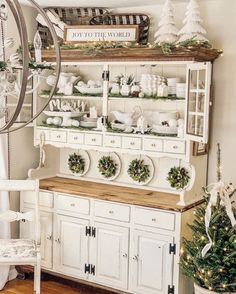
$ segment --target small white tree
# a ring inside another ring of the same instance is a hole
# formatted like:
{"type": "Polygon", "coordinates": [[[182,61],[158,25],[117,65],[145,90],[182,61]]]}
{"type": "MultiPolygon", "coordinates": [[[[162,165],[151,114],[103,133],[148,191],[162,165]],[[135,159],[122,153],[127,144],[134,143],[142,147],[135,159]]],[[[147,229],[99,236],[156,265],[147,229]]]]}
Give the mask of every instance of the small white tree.
{"type": "Polygon", "coordinates": [[[184,24],[183,28],[179,31],[179,42],[180,42],[193,38],[194,36],[196,40],[203,41],[208,41],[206,37],[203,35],[206,35],[206,30],[202,27],[201,23],[203,22],[202,18],[200,16],[199,6],[197,0],[190,0],[189,5],[188,3],[187,10],[185,16],[186,16],[183,22],[184,24]]]}
{"type": "Polygon", "coordinates": [[[173,6],[171,0],[166,0],[165,4],[164,5],[161,17],[161,19],[158,25],[159,29],[158,30],[155,34],[155,43],[161,43],[165,42],[174,43],[178,38],[178,31],[179,31],[175,24],[174,17],[173,6]]]}

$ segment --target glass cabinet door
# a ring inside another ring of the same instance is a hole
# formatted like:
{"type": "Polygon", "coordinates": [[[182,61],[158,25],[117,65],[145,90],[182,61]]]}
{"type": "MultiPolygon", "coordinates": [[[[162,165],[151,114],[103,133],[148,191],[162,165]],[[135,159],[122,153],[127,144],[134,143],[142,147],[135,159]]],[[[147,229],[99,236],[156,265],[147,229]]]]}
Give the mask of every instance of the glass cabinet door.
{"type": "Polygon", "coordinates": [[[210,62],[204,63],[195,63],[187,65],[187,87],[188,91],[187,95],[186,124],[186,137],[191,140],[204,143],[208,142],[209,117],[210,99],[211,73],[211,68],[212,66],[210,62]]]}

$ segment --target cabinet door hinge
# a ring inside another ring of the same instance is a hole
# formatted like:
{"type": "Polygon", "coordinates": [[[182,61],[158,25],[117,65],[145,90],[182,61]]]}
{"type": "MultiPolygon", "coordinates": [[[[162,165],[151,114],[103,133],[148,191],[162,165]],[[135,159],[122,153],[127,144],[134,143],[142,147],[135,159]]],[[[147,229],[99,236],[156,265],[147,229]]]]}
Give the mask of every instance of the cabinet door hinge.
{"type": "Polygon", "coordinates": [[[89,264],[85,264],[85,268],[84,272],[90,274],[95,275],[95,265],[89,264]]]}
{"type": "Polygon", "coordinates": [[[169,284],[168,286],[168,294],[174,294],[175,293],[175,289],[174,285],[170,286],[169,284]]]}
{"type": "Polygon", "coordinates": [[[86,226],[85,231],[85,235],[87,236],[91,236],[91,226],[86,226]]]}
{"type": "Polygon", "coordinates": [[[95,265],[91,265],[90,275],[91,274],[95,276],[95,265]]]}
{"type": "Polygon", "coordinates": [[[169,247],[169,254],[172,254],[172,252],[175,256],[176,252],[176,244],[171,244],[170,242],[169,247]]]}
{"type": "Polygon", "coordinates": [[[94,227],[92,227],[91,236],[95,238],[96,236],[96,228],[94,227]]]}
{"type": "Polygon", "coordinates": [[[85,264],[85,268],[84,272],[87,273],[91,274],[90,273],[91,269],[91,265],[89,264],[85,264]]]}
{"type": "Polygon", "coordinates": [[[102,79],[105,81],[109,81],[109,71],[103,71],[102,75],[102,79]]]}

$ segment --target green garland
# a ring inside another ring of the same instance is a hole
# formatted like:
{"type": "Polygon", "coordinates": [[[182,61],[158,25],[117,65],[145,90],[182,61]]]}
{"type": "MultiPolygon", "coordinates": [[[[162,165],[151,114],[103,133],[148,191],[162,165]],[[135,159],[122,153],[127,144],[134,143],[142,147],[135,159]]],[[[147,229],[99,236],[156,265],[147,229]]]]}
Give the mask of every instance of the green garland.
{"type": "Polygon", "coordinates": [[[117,169],[117,165],[111,157],[112,156],[103,156],[99,159],[98,164],[98,169],[102,176],[104,176],[106,178],[112,178],[110,177],[115,176],[117,169]]]}
{"type": "Polygon", "coordinates": [[[127,171],[127,172],[132,179],[137,182],[142,183],[140,182],[144,182],[148,179],[150,175],[150,171],[149,166],[144,163],[144,160],[139,159],[135,159],[130,162],[129,167],[127,171]]]}
{"type": "Polygon", "coordinates": [[[75,44],[67,43],[62,45],[60,49],[67,50],[80,50],[84,51],[85,54],[92,54],[96,55],[101,53],[102,51],[106,49],[125,48],[147,48],[158,49],[158,48],[162,49],[163,53],[168,55],[172,53],[177,49],[181,48],[185,49],[202,48],[208,48],[208,49],[212,48],[212,45],[207,41],[200,41],[196,39],[196,35],[194,37],[183,42],[171,43],[166,42],[142,45],[139,44],[134,42],[99,42],[82,44],[75,44]]]}
{"type": "Polygon", "coordinates": [[[181,167],[172,167],[169,172],[168,175],[167,179],[170,184],[172,188],[174,188],[178,190],[182,190],[183,189],[188,185],[190,179],[189,172],[185,169],[187,168],[181,167]]]}
{"type": "Polygon", "coordinates": [[[0,72],[5,71],[6,71],[7,67],[7,63],[3,61],[0,61],[0,72]]]}
{"type": "Polygon", "coordinates": [[[68,165],[69,169],[72,173],[81,174],[84,172],[85,168],[85,161],[83,157],[75,153],[69,155],[68,161],[68,165]]]}

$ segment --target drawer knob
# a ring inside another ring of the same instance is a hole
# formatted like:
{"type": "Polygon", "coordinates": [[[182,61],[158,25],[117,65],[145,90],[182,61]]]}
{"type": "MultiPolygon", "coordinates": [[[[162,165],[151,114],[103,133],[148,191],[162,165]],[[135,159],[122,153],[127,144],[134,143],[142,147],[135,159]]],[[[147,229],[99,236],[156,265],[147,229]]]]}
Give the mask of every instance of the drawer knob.
{"type": "Polygon", "coordinates": [[[113,144],[116,142],[113,140],[111,140],[110,143],[113,144]]]}
{"type": "Polygon", "coordinates": [[[134,142],[130,142],[130,145],[133,146],[136,144],[134,142]]]}
{"type": "Polygon", "coordinates": [[[110,209],[109,214],[114,214],[114,212],[115,211],[111,210],[110,209]]]}
{"type": "Polygon", "coordinates": [[[152,222],[157,222],[157,219],[156,218],[152,218],[152,222]]]}
{"type": "Polygon", "coordinates": [[[173,149],[178,149],[178,147],[179,146],[175,145],[174,144],[173,149]]]}
{"type": "Polygon", "coordinates": [[[56,241],[55,242],[59,244],[60,244],[60,239],[58,238],[54,240],[56,241]]]}
{"type": "Polygon", "coordinates": [[[62,137],[59,135],[57,135],[58,140],[60,138],[62,137]]]}
{"type": "Polygon", "coordinates": [[[150,145],[153,147],[155,147],[157,145],[154,143],[150,145]]]}
{"type": "Polygon", "coordinates": [[[50,241],[52,240],[52,235],[46,235],[46,239],[50,241]]]}
{"type": "Polygon", "coordinates": [[[76,136],[75,135],[74,140],[78,140],[78,137],[76,136]]]}
{"type": "Polygon", "coordinates": [[[95,142],[97,140],[94,138],[92,138],[92,142],[95,142]]]}
{"type": "Polygon", "coordinates": [[[75,203],[71,203],[70,205],[71,207],[75,207],[75,203]]]}

